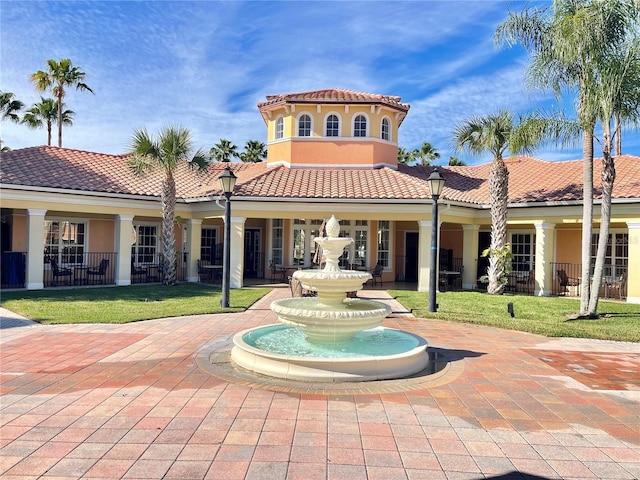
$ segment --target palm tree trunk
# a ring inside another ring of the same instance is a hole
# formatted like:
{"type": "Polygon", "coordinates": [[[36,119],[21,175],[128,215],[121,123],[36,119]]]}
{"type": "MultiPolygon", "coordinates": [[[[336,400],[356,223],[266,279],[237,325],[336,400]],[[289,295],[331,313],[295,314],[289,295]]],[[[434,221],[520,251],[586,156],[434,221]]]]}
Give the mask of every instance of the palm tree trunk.
{"type": "Polygon", "coordinates": [[[168,285],[174,285],[176,282],[176,262],[175,239],[175,232],[174,228],[175,218],[176,192],[175,181],[171,172],[167,171],[162,187],[162,196],[161,194],[163,216],[162,225],[162,248],[163,258],[162,262],[163,276],[163,284],[168,285]]]}
{"type": "Polygon", "coordinates": [[[615,117],[615,124],[614,135],[616,135],[615,140],[616,144],[615,155],[620,157],[622,154],[622,143],[621,139],[622,135],[621,129],[620,114],[616,112],[615,117]]]}
{"type": "Polygon", "coordinates": [[[52,123],[49,121],[47,121],[48,142],[48,146],[51,146],[52,134],[52,123]]]}
{"type": "Polygon", "coordinates": [[[497,252],[501,252],[506,244],[507,232],[508,188],[508,180],[509,172],[501,156],[497,155],[492,164],[489,175],[489,189],[491,208],[492,229],[491,230],[491,251],[489,259],[488,274],[488,283],[487,293],[497,295],[502,294],[504,287],[503,278],[505,270],[504,257],[497,252]]]}
{"type": "Polygon", "coordinates": [[[593,219],[593,137],[594,126],[584,128],[583,135],[583,206],[582,229],[582,241],[581,292],[580,315],[587,315],[590,295],[590,279],[591,245],[593,229],[592,223],[593,219]]]}
{"type": "Polygon", "coordinates": [[[59,90],[58,91],[57,99],[58,107],[58,147],[62,147],[62,138],[63,114],[62,110],[63,104],[62,100],[63,96],[63,91],[61,86],[58,86],[59,90]]]}
{"type": "Polygon", "coordinates": [[[608,241],[611,213],[611,205],[612,193],[616,174],[614,160],[611,154],[611,139],[610,134],[606,130],[603,135],[603,161],[602,184],[603,191],[602,195],[601,216],[600,231],[596,259],[592,281],[590,297],[587,314],[590,317],[596,317],[600,288],[606,255],[606,250],[608,241]]]}

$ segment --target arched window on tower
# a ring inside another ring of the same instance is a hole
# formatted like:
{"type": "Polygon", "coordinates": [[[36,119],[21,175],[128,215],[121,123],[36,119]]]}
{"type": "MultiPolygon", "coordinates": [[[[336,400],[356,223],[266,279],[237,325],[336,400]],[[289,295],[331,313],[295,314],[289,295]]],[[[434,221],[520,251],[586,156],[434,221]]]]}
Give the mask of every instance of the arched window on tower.
{"type": "Polygon", "coordinates": [[[311,118],[308,114],[304,114],[299,117],[298,124],[298,136],[303,137],[307,137],[311,136],[311,118]]]}
{"type": "Polygon", "coordinates": [[[390,140],[390,124],[388,119],[387,118],[383,118],[381,124],[381,139],[388,141],[390,140]]]}
{"type": "Polygon", "coordinates": [[[363,115],[357,115],[354,120],[354,124],[353,135],[355,137],[367,137],[367,118],[363,115]]]}
{"type": "Polygon", "coordinates": [[[279,117],[276,121],[275,132],[275,139],[282,139],[284,136],[284,119],[283,117],[279,117]]]}
{"type": "Polygon", "coordinates": [[[338,137],[340,134],[339,120],[338,115],[332,114],[327,117],[326,122],[326,127],[325,136],[330,137],[338,137]]]}

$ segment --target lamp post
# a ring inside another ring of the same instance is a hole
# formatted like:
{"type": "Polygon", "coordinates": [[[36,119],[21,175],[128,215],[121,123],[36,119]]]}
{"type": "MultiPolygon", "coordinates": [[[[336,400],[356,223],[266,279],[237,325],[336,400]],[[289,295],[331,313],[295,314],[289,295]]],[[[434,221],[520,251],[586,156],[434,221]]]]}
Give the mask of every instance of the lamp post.
{"type": "Polygon", "coordinates": [[[445,180],[437,169],[434,169],[428,179],[429,186],[433,200],[432,213],[431,243],[430,250],[431,254],[430,267],[429,298],[428,310],[431,312],[437,312],[436,296],[437,282],[437,270],[438,230],[438,198],[444,188],[445,180]]]}
{"type": "Polygon", "coordinates": [[[229,307],[230,261],[231,223],[231,198],[237,177],[232,172],[228,164],[226,168],[219,177],[220,183],[226,199],[225,209],[224,230],[223,274],[222,287],[221,307],[229,307]]]}

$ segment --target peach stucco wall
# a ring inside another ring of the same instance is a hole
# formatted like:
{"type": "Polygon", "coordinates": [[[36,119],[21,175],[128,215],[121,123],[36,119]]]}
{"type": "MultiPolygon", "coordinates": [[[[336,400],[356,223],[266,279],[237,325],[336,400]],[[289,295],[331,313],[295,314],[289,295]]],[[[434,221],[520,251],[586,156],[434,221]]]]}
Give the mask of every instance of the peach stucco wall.
{"type": "Polygon", "coordinates": [[[27,217],[24,215],[14,215],[12,218],[12,251],[28,251],[27,238],[27,217]]]}
{"type": "Polygon", "coordinates": [[[567,230],[559,229],[556,233],[556,250],[555,254],[556,256],[555,261],[562,263],[581,263],[581,230],[567,230]]]}

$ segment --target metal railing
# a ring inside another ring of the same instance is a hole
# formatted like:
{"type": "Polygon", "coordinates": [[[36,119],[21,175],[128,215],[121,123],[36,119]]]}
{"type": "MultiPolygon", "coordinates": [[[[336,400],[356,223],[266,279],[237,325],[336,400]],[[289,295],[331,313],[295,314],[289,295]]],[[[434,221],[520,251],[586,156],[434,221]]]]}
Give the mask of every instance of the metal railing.
{"type": "Polygon", "coordinates": [[[115,273],[117,261],[117,252],[86,252],[78,255],[74,255],[74,262],[61,262],[59,255],[45,255],[44,262],[45,262],[44,269],[43,282],[45,287],[60,286],[112,285],[115,285],[115,273]]]}

